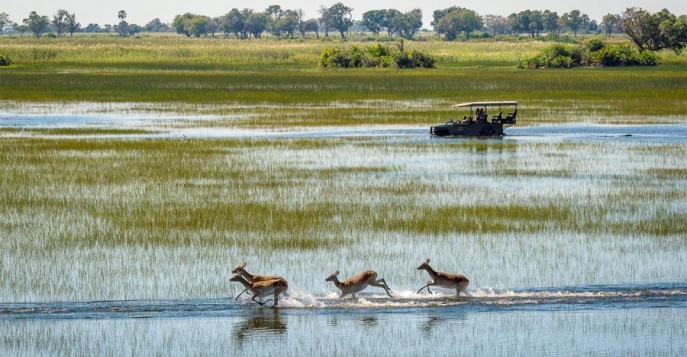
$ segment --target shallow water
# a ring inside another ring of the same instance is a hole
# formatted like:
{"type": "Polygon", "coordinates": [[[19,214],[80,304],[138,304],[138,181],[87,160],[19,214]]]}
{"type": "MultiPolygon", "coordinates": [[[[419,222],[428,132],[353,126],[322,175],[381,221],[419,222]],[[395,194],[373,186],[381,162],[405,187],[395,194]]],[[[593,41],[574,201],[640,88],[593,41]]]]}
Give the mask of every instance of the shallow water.
{"type": "Polygon", "coordinates": [[[679,356],[687,353],[687,327],[684,323],[687,309],[687,284],[657,284],[655,285],[574,287],[563,289],[538,289],[514,291],[474,290],[466,297],[455,298],[440,291],[433,295],[404,291],[393,291],[393,299],[374,294],[362,294],[356,299],[339,299],[333,294],[321,296],[294,294],[282,300],[279,309],[261,307],[248,300],[235,301],[231,298],[198,300],[59,302],[0,304],[0,331],[5,339],[0,351],[4,355],[79,355],[85,352],[100,355],[274,355],[385,355],[416,356],[428,353],[439,356],[468,355],[558,355],[646,355],[679,356]]]}
{"type": "MultiPolygon", "coordinates": [[[[577,234],[563,230],[525,235],[494,233],[418,237],[411,232],[350,232],[348,240],[360,240],[339,249],[288,252],[269,257],[245,248],[221,253],[205,247],[108,249],[99,247],[66,252],[56,251],[53,256],[25,256],[8,249],[1,252],[4,275],[18,281],[14,274],[42,274],[47,282],[32,280],[0,292],[0,355],[247,355],[491,355],[642,355],[687,356],[687,235],[657,236],[645,235],[577,234]],[[227,269],[238,263],[226,257],[247,259],[251,272],[285,275],[290,283],[289,296],[280,300],[280,309],[261,307],[246,299],[233,302],[240,289],[226,281],[227,269]],[[347,277],[367,268],[378,270],[392,287],[393,300],[374,288],[366,289],[357,299],[338,299],[336,289],[323,278],[337,268],[347,277]],[[472,279],[465,296],[453,297],[448,290],[434,289],[436,295],[415,292],[428,278],[414,267],[428,256],[437,269],[463,273],[472,279]],[[89,266],[94,261],[103,272],[122,272],[103,283],[101,277],[78,274],[64,259],[89,266]],[[386,244],[365,245],[364,238],[373,237],[386,244]],[[97,288],[84,286],[81,279],[98,284],[97,288]],[[52,291],[31,290],[35,283],[52,291]],[[79,287],[85,291],[62,289],[63,285],[79,287]]],[[[648,168],[660,170],[684,169],[684,158],[650,153],[653,147],[687,145],[687,125],[569,125],[507,128],[503,142],[516,142],[516,148],[477,148],[454,165],[454,154],[427,150],[412,152],[420,144],[462,142],[427,136],[428,128],[403,126],[293,129],[282,131],[231,129],[171,129],[143,135],[90,135],[94,137],[150,138],[314,138],[365,138],[365,146],[350,145],[350,152],[279,152],[293,167],[391,167],[390,171],[373,177],[380,185],[413,182],[436,184],[439,191],[467,177],[489,185],[503,184],[502,178],[491,178],[489,166],[507,164],[522,170],[543,173],[510,177],[503,193],[475,190],[450,196],[434,195],[414,198],[416,204],[431,206],[433,201],[452,202],[501,199],[518,203],[554,198],[570,204],[582,199],[601,206],[605,196],[626,194],[618,178],[631,182],[648,168]],[[583,144],[567,146],[535,145],[540,143],[583,144]],[[314,154],[325,155],[327,160],[312,162],[314,154]],[[369,147],[370,139],[379,139],[379,146],[369,147]]],[[[86,115],[0,115],[0,128],[151,128],[159,121],[187,120],[179,117],[129,118],[86,115]]],[[[639,203],[637,213],[613,207],[607,215],[623,220],[662,212],[685,211],[685,200],[660,198],[661,188],[684,193],[685,176],[664,180],[642,177],[659,198],[639,203]]],[[[349,188],[371,179],[363,172],[342,187],[349,188]]],[[[283,189],[283,201],[312,199],[283,189]]],[[[269,158],[273,153],[255,153],[257,159],[269,158]]],[[[35,135],[8,131],[5,135],[35,135]]]]}

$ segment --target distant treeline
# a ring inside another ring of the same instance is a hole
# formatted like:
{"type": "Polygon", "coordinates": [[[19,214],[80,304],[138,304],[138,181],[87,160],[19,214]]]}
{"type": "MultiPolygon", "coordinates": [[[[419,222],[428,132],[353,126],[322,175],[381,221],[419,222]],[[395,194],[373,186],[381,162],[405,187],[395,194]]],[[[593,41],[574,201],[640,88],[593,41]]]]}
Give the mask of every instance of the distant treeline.
{"type": "MultiPolygon", "coordinates": [[[[156,18],[142,26],[126,22],[127,13],[122,9],[117,15],[119,21],[115,24],[102,25],[91,23],[83,27],[76,19],[76,14],[60,9],[52,18],[32,12],[21,23],[12,21],[7,13],[0,13],[0,33],[30,33],[40,38],[44,33],[60,36],[72,35],[76,32],[101,33],[113,33],[122,36],[130,36],[142,32],[174,32],[191,37],[233,37],[242,39],[259,38],[266,34],[282,38],[306,37],[309,32],[317,38],[330,36],[330,31],[344,38],[352,34],[365,34],[393,36],[412,39],[423,30],[422,11],[418,8],[404,13],[395,9],[372,10],[365,12],[360,20],[352,20],[353,9],[340,2],[329,7],[321,6],[316,17],[306,18],[302,9],[285,9],[278,5],[272,5],[263,11],[231,9],[227,14],[217,17],[188,13],[177,15],[169,24],[156,18]]],[[[526,35],[535,38],[543,35],[556,36],[571,32],[576,38],[579,33],[611,36],[615,33],[625,33],[642,49],[656,49],[655,42],[663,42],[669,44],[661,48],[683,48],[687,38],[687,15],[676,16],[665,9],[657,13],[652,14],[640,8],[628,8],[621,14],[607,14],[598,22],[579,10],[573,10],[560,15],[556,11],[526,10],[504,16],[491,14],[481,15],[470,9],[454,6],[433,11],[433,21],[429,24],[440,38],[451,41],[457,39],[466,40],[475,36],[486,37],[526,35]],[[659,37],[664,37],[662,41],[655,41],[659,37]]]]}

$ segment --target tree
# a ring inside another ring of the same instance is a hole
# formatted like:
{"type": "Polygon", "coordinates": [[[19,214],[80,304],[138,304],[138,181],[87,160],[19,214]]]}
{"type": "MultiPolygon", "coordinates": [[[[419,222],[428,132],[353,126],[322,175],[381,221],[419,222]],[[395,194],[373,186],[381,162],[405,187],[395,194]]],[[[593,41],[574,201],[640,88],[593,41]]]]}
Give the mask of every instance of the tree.
{"type": "Polygon", "coordinates": [[[266,30],[276,36],[280,35],[279,31],[276,27],[277,22],[283,15],[283,11],[280,5],[271,5],[263,12],[268,16],[270,20],[268,22],[266,26],[266,30]]]}
{"type": "Polygon", "coordinates": [[[121,37],[125,37],[129,35],[129,26],[127,22],[125,20],[127,16],[127,15],[126,11],[122,10],[121,9],[118,13],[118,17],[120,21],[116,26],[114,26],[115,31],[117,31],[121,37]]]}
{"type": "Polygon", "coordinates": [[[328,8],[324,7],[321,8],[322,20],[327,26],[327,28],[335,29],[339,31],[342,38],[345,38],[345,32],[353,25],[352,14],[353,9],[344,5],[343,3],[339,2],[328,8]]]}
{"type": "Polygon", "coordinates": [[[183,34],[189,37],[192,35],[191,28],[191,24],[192,20],[196,15],[187,12],[182,15],[176,15],[172,22],[172,26],[178,34],[183,34]]]}
{"type": "Polygon", "coordinates": [[[637,46],[641,51],[645,50],[658,51],[662,49],[670,49],[679,55],[687,45],[687,16],[684,15],[677,17],[665,9],[659,12],[652,14],[640,8],[628,8],[623,15],[622,19],[623,25],[623,30],[637,46]]]}
{"type": "Polygon", "coordinates": [[[419,30],[422,26],[422,13],[421,9],[417,8],[405,13],[400,13],[394,17],[391,21],[393,27],[397,29],[399,33],[399,35],[407,39],[412,38],[418,29],[419,30]]]}
{"type": "Polygon", "coordinates": [[[102,31],[102,28],[97,24],[93,23],[89,23],[83,30],[88,33],[94,33],[102,31]]]}
{"type": "Polygon", "coordinates": [[[305,22],[304,17],[305,19],[305,14],[303,10],[301,9],[296,9],[298,10],[293,10],[294,15],[295,14],[297,21],[298,25],[298,29],[300,32],[302,37],[304,38],[305,36],[305,31],[304,26],[305,28],[305,22]]]}
{"type": "Polygon", "coordinates": [[[211,20],[209,17],[201,15],[195,15],[191,20],[190,28],[189,29],[192,34],[197,38],[208,33],[208,29],[210,25],[211,20]]]}
{"type": "Polygon", "coordinates": [[[609,14],[604,15],[602,19],[602,24],[601,24],[607,37],[611,37],[611,35],[617,27],[620,22],[620,16],[621,15],[608,13],[609,14]]]}
{"type": "Polygon", "coordinates": [[[53,19],[51,22],[53,28],[58,36],[61,36],[65,31],[67,26],[66,19],[67,15],[68,17],[68,13],[67,11],[63,9],[59,9],[56,15],[53,15],[53,19]]]}
{"type": "Polygon", "coordinates": [[[155,18],[148,23],[144,26],[145,31],[152,32],[166,32],[170,30],[169,26],[165,23],[162,23],[160,19],[159,18],[155,18]]]}
{"type": "Polygon", "coordinates": [[[583,14],[578,10],[573,10],[569,13],[565,13],[561,18],[563,25],[570,29],[574,34],[577,38],[577,34],[580,28],[584,28],[587,27],[587,23],[589,22],[589,18],[587,14],[583,14]]]}
{"type": "MultiPolygon", "coordinates": [[[[538,10],[525,10],[516,14],[514,13],[509,16],[509,21],[514,32],[523,33],[527,33],[529,37],[538,37],[541,31],[545,29],[546,22],[545,21],[544,13],[538,10]]],[[[548,17],[546,20],[552,21],[548,17]]]]}
{"type": "Polygon", "coordinates": [[[175,16],[172,26],[178,34],[183,34],[189,37],[193,36],[198,37],[205,35],[212,29],[216,32],[219,25],[213,29],[212,20],[208,16],[192,14],[193,13],[186,13],[184,14],[175,16]]]}
{"type": "Polygon", "coordinates": [[[316,19],[312,18],[307,20],[306,20],[303,26],[303,30],[306,32],[315,32],[317,40],[318,38],[319,40],[319,31],[320,25],[318,20],[316,19]]]}
{"type": "Polygon", "coordinates": [[[285,10],[283,14],[275,23],[274,27],[278,34],[284,33],[293,38],[296,30],[299,28],[299,24],[298,15],[295,11],[291,10],[285,10]]]}
{"type": "Polygon", "coordinates": [[[9,19],[9,15],[6,13],[2,12],[1,14],[0,12],[0,35],[3,34],[3,30],[7,27],[10,28],[13,26],[13,22],[9,19]]]}
{"type": "Polygon", "coordinates": [[[23,20],[24,25],[34,34],[36,38],[40,38],[42,35],[46,27],[49,26],[50,22],[49,17],[45,16],[38,15],[35,11],[31,11],[29,17],[23,20]]]}
{"type": "Polygon", "coordinates": [[[371,10],[366,12],[362,16],[362,20],[361,24],[374,34],[378,36],[381,29],[382,29],[382,25],[385,19],[386,10],[371,10]]]}
{"type": "Polygon", "coordinates": [[[402,16],[401,12],[395,9],[387,9],[385,11],[384,18],[382,23],[382,27],[386,29],[388,36],[393,36],[399,30],[396,26],[396,18],[402,16]]]}
{"type": "Polygon", "coordinates": [[[231,33],[233,33],[235,37],[241,39],[245,38],[244,33],[244,29],[245,25],[244,18],[243,14],[237,8],[233,8],[230,12],[224,15],[221,19],[220,28],[225,34],[226,37],[231,33]]]}
{"type": "Polygon", "coordinates": [[[546,9],[542,14],[542,19],[544,31],[548,33],[554,33],[558,34],[560,30],[559,19],[557,12],[553,12],[546,9]]]}
{"type": "Polygon", "coordinates": [[[442,12],[446,15],[437,19],[437,11],[443,11],[441,10],[435,11],[435,18],[436,24],[434,25],[435,31],[439,34],[444,34],[446,39],[450,41],[455,40],[460,33],[465,33],[467,39],[469,39],[470,35],[473,31],[481,29],[483,26],[482,18],[475,11],[467,9],[453,7],[454,11],[442,12]]]}
{"type": "Polygon", "coordinates": [[[508,34],[510,31],[511,27],[508,19],[500,15],[484,15],[483,20],[484,26],[487,31],[491,33],[492,36],[508,34]]]}
{"type": "Polygon", "coordinates": [[[221,21],[219,17],[212,17],[214,18],[209,18],[209,21],[206,28],[206,34],[210,34],[214,39],[216,33],[220,30],[220,25],[221,21]]]}
{"type": "Polygon", "coordinates": [[[72,37],[74,32],[80,29],[81,25],[76,20],[76,16],[73,12],[72,14],[67,14],[65,20],[66,25],[66,29],[70,34],[72,37]]]}
{"type": "Polygon", "coordinates": [[[29,31],[29,27],[27,25],[23,24],[24,25],[20,25],[17,23],[16,22],[13,26],[13,30],[20,33],[20,34],[23,38],[24,33],[27,31],[29,31]]]}
{"type": "Polygon", "coordinates": [[[260,38],[262,33],[265,31],[270,20],[270,18],[267,14],[263,13],[251,13],[246,20],[245,27],[245,31],[250,34],[255,38],[260,38]]]}

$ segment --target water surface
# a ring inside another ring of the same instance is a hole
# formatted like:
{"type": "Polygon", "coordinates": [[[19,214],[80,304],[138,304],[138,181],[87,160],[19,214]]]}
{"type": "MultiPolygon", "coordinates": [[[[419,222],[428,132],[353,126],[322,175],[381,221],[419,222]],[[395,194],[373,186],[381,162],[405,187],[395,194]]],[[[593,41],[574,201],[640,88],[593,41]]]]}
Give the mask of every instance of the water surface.
{"type": "MultiPolygon", "coordinates": [[[[687,356],[687,234],[609,234],[602,228],[586,234],[561,226],[527,234],[502,232],[419,234],[409,231],[374,231],[350,226],[343,246],[309,250],[276,250],[269,255],[245,246],[220,251],[206,246],[156,247],[88,247],[45,252],[22,248],[15,240],[38,240],[60,226],[61,222],[46,222],[45,232],[17,235],[26,222],[19,212],[5,212],[12,231],[0,240],[2,260],[0,294],[0,354],[24,356],[85,355],[218,355],[396,355],[583,356],[636,355],[687,356]],[[290,281],[289,295],[280,301],[280,308],[261,307],[246,299],[232,300],[242,289],[228,282],[229,270],[246,260],[251,272],[284,275],[290,281]],[[323,278],[337,269],[349,277],[363,269],[376,269],[392,288],[393,299],[370,287],[356,299],[338,299],[336,289],[323,278]],[[472,280],[463,297],[453,297],[448,290],[434,289],[437,294],[415,293],[429,278],[414,267],[429,256],[436,269],[464,274],[472,280]]],[[[687,125],[569,125],[508,128],[502,140],[461,140],[429,137],[427,127],[391,126],[273,130],[222,128],[169,128],[166,124],[189,117],[15,114],[0,116],[0,127],[27,130],[5,132],[9,136],[79,137],[134,140],[151,138],[198,139],[344,140],[344,149],[290,149],[238,150],[248,165],[269,165],[277,170],[375,168],[346,176],[345,182],[315,182],[301,188],[293,182],[273,191],[260,191],[253,199],[297,206],[324,198],[345,204],[361,198],[351,193],[374,187],[422,186],[427,194],[404,196],[370,194],[365,203],[375,207],[403,200],[411,207],[465,206],[473,202],[497,202],[525,206],[551,201],[590,216],[582,222],[623,222],[670,217],[684,219],[687,178],[680,175],[686,169],[687,125]],[[151,134],[68,135],[32,132],[36,128],[151,128],[151,134]]],[[[223,182],[183,182],[192,187],[222,185],[223,182]]],[[[328,226],[317,234],[330,239],[328,226]]]]}

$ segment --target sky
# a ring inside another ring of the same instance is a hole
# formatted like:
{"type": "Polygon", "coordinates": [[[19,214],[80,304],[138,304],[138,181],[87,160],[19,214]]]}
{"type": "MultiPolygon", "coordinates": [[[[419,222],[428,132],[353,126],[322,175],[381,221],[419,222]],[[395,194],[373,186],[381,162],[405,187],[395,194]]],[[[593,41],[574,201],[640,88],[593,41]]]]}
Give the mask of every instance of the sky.
{"type": "Polygon", "coordinates": [[[172,21],[175,15],[188,12],[212,17],[224,15],[234,8],[249,8],[261,12],[270,5],[279,5],[284,9],[303,9],[306,19],[318,17],[318,9],[322,6],[328,7],[339,1],[353,9],[353,20],[360,20],[365,11],[392,8],[404,12],[420,7],[423,13],[423,27],[430,29],[434,10],[457,6],[473,10],[482,15],[491,14],[507,16],[512,13],[527,10],[547,10],[556,11],[559,16],[576,9],[588,15],[590,19],[600,22],[606,13],[620,14],[630,7],[639,7],[654,13],[665,8],[677,15],[687,14],[687,1],[681,0],[581,0],[573,1],[539,0],[466,0],[460,1],[440,0],[436,1],[382,0],[373,1],[367,0],[255,0],[248,1],[218,0],[200,0],[192,1],[170,0],[161,1],[141,0],[123,0],[109,1],[87,0],[44,0],[16,1],[8,0],[0,4],[0,11],[9,14],[10,20],[20,23],[32,11],[51,18],[60,8],[76,15],[76,19],[85,28],[89,23],[106,24],[114,24],[119,21],[117,15],[120,10],[125,10],[128,14],[126,22],[143,25],[156,18],[168,23],[172,21]]]}

